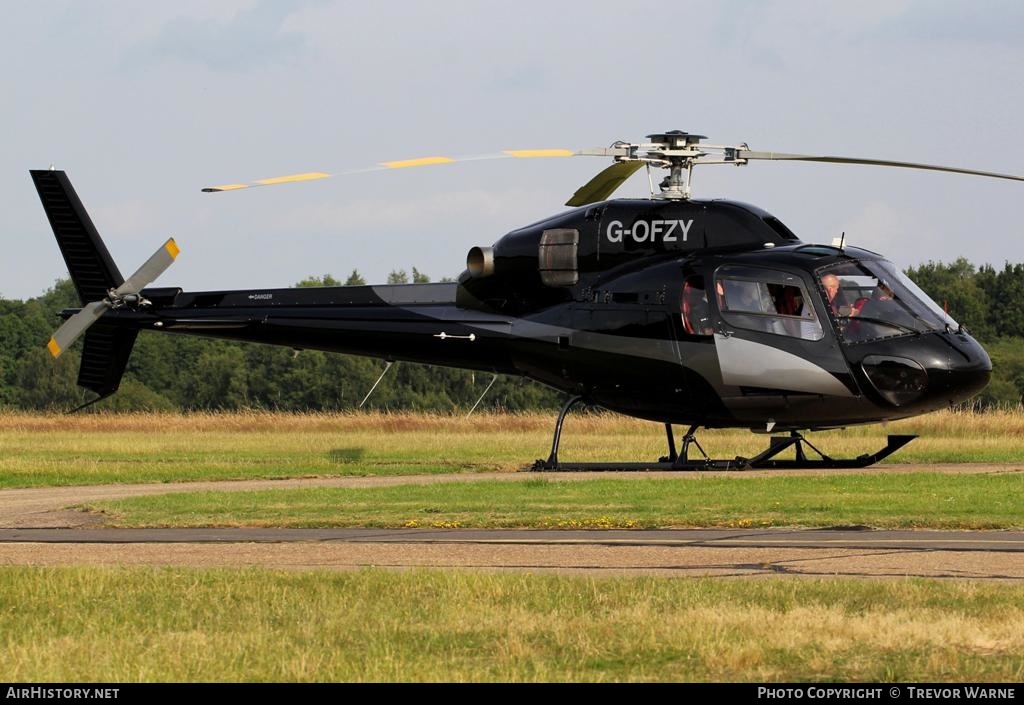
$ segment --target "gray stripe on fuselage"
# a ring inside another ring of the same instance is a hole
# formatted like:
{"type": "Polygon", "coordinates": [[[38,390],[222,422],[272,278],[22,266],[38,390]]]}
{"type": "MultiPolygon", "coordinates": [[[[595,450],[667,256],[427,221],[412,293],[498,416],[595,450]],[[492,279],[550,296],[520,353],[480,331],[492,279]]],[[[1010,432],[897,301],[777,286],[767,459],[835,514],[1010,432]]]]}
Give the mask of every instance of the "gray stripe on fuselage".
{"type": "Polygon", "coordinates": [[[854,397],[853,393],[827,370],[805,359],[771,346],[716,333],[715,337],[723,383],[727,385],[767,388],[843,397],[854,397]]]}
{"type": "Polygon", "coordinates": [[[370,287],[373,293],[386,303],[398,306],[405,304],[454,304],[456,296],[457,283],[443,283],[409,284],[387,285],[371,285],[370,287]]]}
{"type": "Polygon", "coordinates": [[[567,327],[540,323],[520,318],[497,318],[492,322],[479,320],[482,316],[474,313],[474,319],[456,321],[469,328],[557,345],[560,337],[568,337],[571,347],[608,353],[668,362],[679,364],[680,358],[674,341],[613,335],[575,329],[567,327]]]}

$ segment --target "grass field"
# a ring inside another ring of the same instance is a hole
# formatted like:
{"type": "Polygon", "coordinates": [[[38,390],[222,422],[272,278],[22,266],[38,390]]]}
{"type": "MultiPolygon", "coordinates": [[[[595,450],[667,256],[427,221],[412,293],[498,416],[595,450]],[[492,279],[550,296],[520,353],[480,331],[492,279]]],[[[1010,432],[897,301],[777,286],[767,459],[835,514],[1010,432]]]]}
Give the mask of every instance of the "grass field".
{"type": "MultiPolygon", "coordinates": [[[[226,681],[785,681],[1021,682],[1024,674],[1024,586],[961,581],[881,580],[596,578],[447,571],[277,572],[257,569],[37,568],[2,567],[0,579],[0,679],[11,682],[226,681]]],[[[876,526],[1022,527],[1024,473],[1010,472],[979,474],[887,473],[885,464],[864,473],[786,477],[688,475],[686,479],[553,481],[533,475],[516,482],[451,483],[433,486],[169,495],[101,505],[120,523],[307,525],[636,527],[659,526],[871,525],[876,526]]],[[[514,471],[547,454],[554,419],[547,415],[461,417],[414,414],[341,414],[37,415],[0,413],[0,487],[354,475],[514,471]]],[[[853,456],[882,447],[887,432],[922,435],[889,462],[1024,462],[1024,413],[978,414],[946,412],[903,422],[812,435],[813,442],[831,455],[853,456]]],[[[572,415],[563,435],[562,460],[643,460],[664,454],[662,427],[613,415],[572,415]]],[[[714,457],[750,456],[767,442],[745,431],[702,432],[700,441],[714,457]]]]}
{"type": "MultiPolygon", "coordinates": [[[[547,414],[450,416],[431,414],[287,414],[252,412],[215,414],[28,414],[0,413],[0,487],[12,487],[344,475],[407,474],[520,470],[548,453],[554,418],[547,414]]],[[[833,457],[855,456],[882,448],[887,433],[910,433],[922,436],[887,461],[894,464],[914,462],[1024,462],[1024,413],[1007,411],[982,414],[943,412],[893,423],[811,434],[812,442],[833,457]]],[[[609,414],[572,415],[566,423],[560,456],[563,461],[654,460],[665,453],[664,433],[660,425],[609,414]]],[[[699,440],[712,457],[751,456],[767,446],[767,437],[743,430],[701,431],[699,440]]]]}
{"type": "Polygon", "coordinates": [[[89,504],[89,510],[104,512],[108,523],[117,526],[255,526],[315,527],[340,526],[463,528],[665,528],[672,527],[867,526],[878,528],[1008,529],[1024,527],[1024,473],[957,475],[927,473],[776,477],[744,477],[740,474],[728,477],[669,479],[602,479],[590,476],[584,481],[551,481],[539,476],[519,482],[477,482],[366,488],[325,488],[232,492],[176,493],[89,504]]]}
{"type": "Polygon", "coordinates": [[[697,681],[1022,682],[1024,673],[1024,586],[961,582],[829,580],[748,581],[713,579],[592,578],[440,571],[338,573],[163,569],[5,568],[0,573],[0,682],[228,681],[697,681]]]}

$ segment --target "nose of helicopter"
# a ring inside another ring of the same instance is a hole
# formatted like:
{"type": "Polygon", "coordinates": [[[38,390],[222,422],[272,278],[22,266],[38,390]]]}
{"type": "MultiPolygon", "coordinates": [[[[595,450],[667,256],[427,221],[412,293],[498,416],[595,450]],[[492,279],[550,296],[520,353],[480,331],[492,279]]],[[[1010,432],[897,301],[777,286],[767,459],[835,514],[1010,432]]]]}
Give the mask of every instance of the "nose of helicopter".
{"type": "Polygon", "coordinates": [[[964,333],[938,334],[950,345],[950,352],[945,365],[928,368],[929,380],[927,396],[938,402],[958,403],[969,399],[983,390],[991,379],[992,363],[986,351],[970,336],[964,333]]]}
{"type": "Polygon", "coordinates": [[[895,346],[875,351],[862,358],[860,365],[870,385],[888,403],[897,407],[915,406],[926,410],[966,401],[984,389],[990,379],[992,368],[991,360],[985,350],[971,337],[965,333],[932,333],[901,344],[897,350],[895,346]]]}

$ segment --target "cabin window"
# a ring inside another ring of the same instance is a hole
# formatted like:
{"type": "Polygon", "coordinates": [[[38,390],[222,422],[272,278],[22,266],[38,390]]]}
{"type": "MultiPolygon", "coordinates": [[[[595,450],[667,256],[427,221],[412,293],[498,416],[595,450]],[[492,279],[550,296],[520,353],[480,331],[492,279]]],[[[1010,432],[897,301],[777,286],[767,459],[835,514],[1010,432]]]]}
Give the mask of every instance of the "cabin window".
{"type": "Polygon", "coordinates": [[[557,287],[570,287],[576,285],[579,279],[577,259],[577,255],[579,236],[578,230],[572,229],[553,229],[543,231],[540,242],[538,257],[539,271],[543,285],[557,287]]]}
{"type": "Polygon", "coordinates": [[[694,276],[688,277],[684,284],[681,301],[681,313],[683,326],[686,334],[697,336],[711,336],[714,332],[704,278],[704,276],[694,276]]]}
{"type": "Polygon", "coordinates": [[[823,329],[802,281],[795,275],[779,271],[749,267],[722,267],[716,273],[715,282],[717,303],[725,320],[735,327],[808,340],[820,340],[823,336],[823,329]]]}

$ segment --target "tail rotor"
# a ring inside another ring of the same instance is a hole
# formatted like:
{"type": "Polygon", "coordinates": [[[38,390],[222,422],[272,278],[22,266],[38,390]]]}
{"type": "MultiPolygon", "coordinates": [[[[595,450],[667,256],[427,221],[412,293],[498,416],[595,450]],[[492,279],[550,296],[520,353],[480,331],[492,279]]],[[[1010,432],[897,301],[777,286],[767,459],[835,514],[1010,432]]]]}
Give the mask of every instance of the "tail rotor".
{"type": "Polygon", "coordinates": [[[141,267],[118,287],[110,290],[105,298],[85,304],[81,310],[70,317],[58,328],[48,342],[47,347],[52,356],[56,358],[105,314],[110,310],[128,309],[132,310],[147,306],[151,303],[141,295],[141,291],[164,272],[173,263],[180,251],[173,238],[169,238],[141,267]]]}

